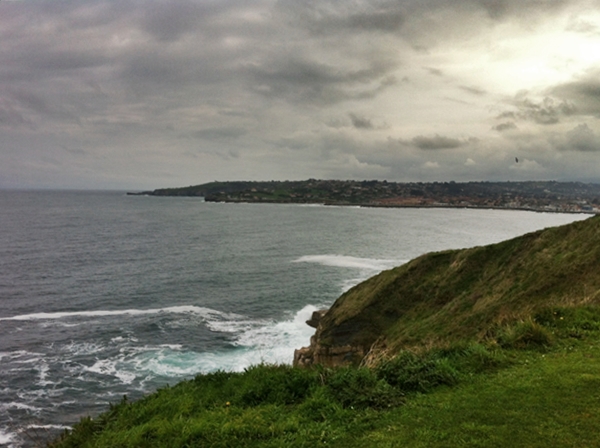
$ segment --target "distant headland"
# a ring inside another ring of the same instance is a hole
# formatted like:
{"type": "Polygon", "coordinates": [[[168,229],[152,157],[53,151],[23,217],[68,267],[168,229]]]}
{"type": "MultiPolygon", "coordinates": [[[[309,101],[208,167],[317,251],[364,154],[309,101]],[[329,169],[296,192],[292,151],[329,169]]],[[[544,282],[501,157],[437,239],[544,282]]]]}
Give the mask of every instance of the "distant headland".
{"type": "Polygon", "coordinates": [[[322,180],[311,179],[302,181],[242,181],[214,182],[187,187],[159,189],[137,193],[127,193],[132,195],[204,197],[207,202],[285,203],[364,206],[371,207],[438,207],[515,209],[550,212],[589,213],[600,213],[600,184],[573,182],[541,181],[507,182],[416,182],[400,183],[374,180],[366,181],[342,180],[322,180]]]}

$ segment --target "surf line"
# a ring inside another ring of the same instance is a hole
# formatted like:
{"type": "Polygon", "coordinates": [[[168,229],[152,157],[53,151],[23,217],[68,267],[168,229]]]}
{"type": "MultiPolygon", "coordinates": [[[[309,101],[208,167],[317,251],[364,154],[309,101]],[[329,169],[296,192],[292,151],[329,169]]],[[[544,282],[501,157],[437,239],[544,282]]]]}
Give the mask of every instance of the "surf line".
{"type": "Polygon", "coordinates": [[[11,317],[0,317],[0,321],[21,321],[34,320],[57,319],[76,317],[102,317],[109,316],[130,315],[134,316],[166,313],[185,314],[196,314],[206,318],[219,317],[228,319],[241,317],[239,315],[231,313],[225,313],[208,308],[186,305],[188,306],[178,306],[154,309],[141,310],[139,309],[113,310],[76,311],[72,312],[54,312],[52,313],[44,312],[13,316],[11,317]]]}

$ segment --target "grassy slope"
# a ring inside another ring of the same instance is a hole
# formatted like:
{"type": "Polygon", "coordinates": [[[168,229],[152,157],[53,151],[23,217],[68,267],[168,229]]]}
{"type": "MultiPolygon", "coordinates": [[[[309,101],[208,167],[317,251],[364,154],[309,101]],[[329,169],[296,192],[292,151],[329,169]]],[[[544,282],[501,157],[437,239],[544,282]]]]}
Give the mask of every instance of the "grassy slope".
{"type": "Polygon", "coordinates": [[[413,345],[437,344],[469,338],[484,338],[504,323],[526,318],[536,311],[552,305],[576,305],[599,302],[600,295],[600,216],[564,226],[543,230],[497,244],[464,250],[448,251],[424,255],[402,266],[382,273],[355,287],[338,299],[324,318],[319,338],[321,344],[342,346],[348,344],[368,346],[381,336],[385,336],[387,344],[393,350],[413,345]]]}
{"type": "Polygon", "coordinates": [[[349,292],[336,303],[349,321],[363,314],[376,323],[365,334],[378,335],[374,329],[383,328],[390,347],[413,346],[418,338],[445,343],[422,346],[416,352],[394,348],[395,358],[383,360],[375,368],[296,369],[286,366],[256,366],[243,373],[213,373],[166,388],[136,403],[122,402],[95,419],[83,419],[71,434],[53,446],[76,447],[208,446],[213,447],[311,447],[323,445],[343,447],[518,446],[599,446],[600,410],[600,308],[597,304],[600,217],[540,232],[491,246],[429,255],[370,280],[349,292]],[[394,318],[379,315],[383,310],[395,313],[394,318]],[[399,301],[409,291],[413,291],[406,302],[399,301]]]}
{"type": "Polygon", "coordinates": [[[404,407],[383,416],[378,429],[365,435],[355,446],[403,446],[420,447],[443,446],[451,447],[462,446],[591,447],[600,445],[598,430],[600,423],[600,351],[596,348],[573,353],[551,353],[542,358],[539,354],[519,357],[519,364],[496,375],[476,378],[471,382],[456,388],[441,390],[433,394],[419,396],[404,407]]]}

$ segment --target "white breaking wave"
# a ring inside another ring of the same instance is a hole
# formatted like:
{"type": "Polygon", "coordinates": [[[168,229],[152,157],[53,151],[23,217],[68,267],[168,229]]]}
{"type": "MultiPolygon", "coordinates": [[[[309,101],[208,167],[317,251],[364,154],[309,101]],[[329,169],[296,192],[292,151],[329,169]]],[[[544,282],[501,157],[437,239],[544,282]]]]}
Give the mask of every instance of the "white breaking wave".
{"type": "Polygon", "coordinates": [[[8,444],[15,441],[15,435],[6,432],[5,433],[3,429],[0,429],[0,446],[4,446],[11,447],[15,445],[10,445],[8,444]]]}
{"type": "Polygon", "coordinates": [[[90,367],[86,369],[87,371],[116,377],[124,384],[130,384],[136,379],[136,375],[132,372],[121,369],[118,365],[120,363],[116,360],[110,359],[101,359],[103,360],[98,360],[90,367]]]}
{"type": "Polygon", "coordinates": [[[289,319],[280,322],[259,320],[235,320],[209,325],[213,331],[217,331],[235,334],[233,344],[236,348],[226,351],[200,353],[180,350],[179,347],[164,347],[160,350],[153,350],[138,354],[133,362],[135,370],[139,373],[143,371],[162,376],[186,376],[211,372],[218,370],[233,371],[241,371],[249,367],[260,363],[275,364],[292,364],[294,350],[308,344],[315,330],[305,323],[318,308],[312,305],[307,305],[289,319]]]}
{"type": "Polygon", "coordinates": [[[238,317],[238,315],[231,313],[225,313],[208,308],[188,305],[177,306],[154,309],[101,310],[87,311],[63,312],[44,312],[8,317],[1,317],[0,321],[21,321],[34,320],[57,319],[76,317],[98,317],[128,315],[134,316],[143,315],[148,315],[164,313],[189,314],[195,314],[205,318],[212,318],[217,317],[229,319],[238,317]]]}
{"type": "Polygon", "coordinates": [[[308,326],[306,322],[318,308],[312,305],[308,305],[299,311],[289,320],[278,322],[273,322],[269,324],[249,329],[238,335],[234,344],[237,346],[246,348],[262,359],[254,360],[253,363],[259,362],[276,363],[290,363],[295,349],[309,344],[310,338],[314,333],[314,328],[308,326]]]}
{"type": "MultiPolygon", "coordinates": [[[[290,364],[293,359],[293,353],[295,349],[309,344],[314,329],[305,323],[318,308],[312,305],[308,305],[280,321],[252,318],[235,314],[215,313],[219,318],[212,320],[206,319],[206,325],[211,330],[229,335],[230,344],[229,348],[216,351],[204,351],[191,349],[183,344],[138,345],[136,338],[119,336],[112,338],[108,344],[85,342],[71,342],[61,346],[57,356],[69,358],[73,356],[93,356],[94,360],[91,364],[77,362],[61,364],[72,377],[85,382],[89,381],[104,382],[112,378],[118,382],[136,390],[144,390],[147,382],[153,387],[153,378],[183,378],[218,370],[239,371],[259,363],[278,364],[290,364]]],[[[1,354],[10,358],[18,357],[15,361],[32,363],[34,369],[38,370],[38,384],[51,384],[48,367],[50,362],[58,364],[58,358],[31,357],[31,352],[1,354]]],[[[11,407],[20,406],[12,402],[11,407]]],[[[28,396],[26,402],[33,397],[28,396]]],[[[185,307],[178,307],[179,311],[185,307]]],[[[44,393],[45,389],[39,389],[44,393]]],[[[31,410],[35,408],[23,408],[31,410]]]]}
{"type": "Polygon", "coordinates": [[[29,405],[24,403],[14,402],[11,402],[7,403],[0,403],[0,410],[4,412],[9,409],[14,409],[31,411],[35,413],[40,412],[42,409],[38,407],[29,405]]]}
{"type": "Polygon", "coordinates": [[[39,378],[37,382],[37,384],[43,387],[52,384],[52,382],[47,380],[48,372],[50,369],[47,363],[44,362],[37,366],[37,367],[39,378]]]}
{"type": "Polygon", "coordinates": [[[341,282],[341,293],[345,292],[354,286],[366,280],[370,277],[382,271],[398,266],[407,262],[409,260],[391,259],[382,259],[362,258],[349,256],[330,254],[324,255],[307,255],[292,261],[295,263],[314,263],[325,266],[358,269],[359,275],[353,278],[348,278],[341,282]]]}
{"type": "Polygon", "coordinates": [[[323,255],[309,255],[303,256],[293,261],[296,263],[314,263],[326,266],[363,269],[364,270],[368,270],[379,271],[391,268],[406,262],[406,260],[386,259],[381,259],[361,258],[357,257],[331,254],[325,254],[323,255]]]}

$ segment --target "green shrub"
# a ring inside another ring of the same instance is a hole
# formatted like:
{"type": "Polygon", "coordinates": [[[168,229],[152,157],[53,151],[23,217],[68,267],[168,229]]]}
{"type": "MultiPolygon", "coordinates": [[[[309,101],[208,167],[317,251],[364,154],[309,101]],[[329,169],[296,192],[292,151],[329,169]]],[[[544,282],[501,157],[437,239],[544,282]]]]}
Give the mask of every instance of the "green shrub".
{"type": "Polygon", "coordinates": [[[579,307],[573,308],[555,307],[544,309],[534,316],[534,320],[541,325],[548,327],[560,332],[564,336],[582,335],[600,330],[600,310],[596,307],[579,307]]]}
{"type": "Polygon", "coordinates": [[[504,348],[523,349],[542,349],[550,346],[554,343],[554,338],[550,330],[531,319],[529,319],[501,329],[497,340],[499,345],[504,348]]]}
{"type": "Polygon", "coordinates": [[[404,351],[390,360],[382,362],[376,369],[376,375],[392,386],[406,392],[427,392],[438,386],[445,385],[453,385],[457,383],[460,375],[447,357],[438,357],[430,355],[419,356],[408,351],[404,351]]]}
{"type": "Polygon", "coordinates": [[[312,388],[317,386],[316,373],[306,369],[296,369],[289,366],[256,366],[246,370],[239,398],[239,404],[246,406],[255,406],[263,404],[272,404],[285,405],[299,403],[310,394],[312,388]]]}
{"type": "Polygon", "coordinates": [[[459,367],[462,372],[475,374],[485,372],[494,371],[509,364],[509,361],[505,353],[498,349],[489,348],[482,344],[474,343],[464,348],[458,361],[459,367]]]}
{"type": "Polygon", "coordinates": [[[330,375],[326,380],[326,390],[329,397],[345,407],[352,408],[358,407],[359,408],[369,407],[378,408],[385,408],[397,405],[402,402],[402,394],[397,390],[391,387],[385,380],[378,378],[374,371],[368,368],[364,368],[344,367],[330,371],[330,375]]]}
{"type": "Polygon", "coordinates": [[[452,365],[461,375],[468,375],[494,371],[502,367],[507,366],[510,362],[505,351],[501,350],[497,344],[489,345],[472,341],[471,343],[458,344],[454,345],[449,348],[434,350],[434,357],[438,358],[445,357],[449,359],[452,365]]]}
{"type": "Polygon", "coordinates": [[[298,414],[310,421],[317,422],[323,422],[334,419],[333,418],[342,412],[342,408],[340,404],[332,400],[326,393],[324,388],[321,388],[314,393],[311,397],[298,406],[298,414]]]}

